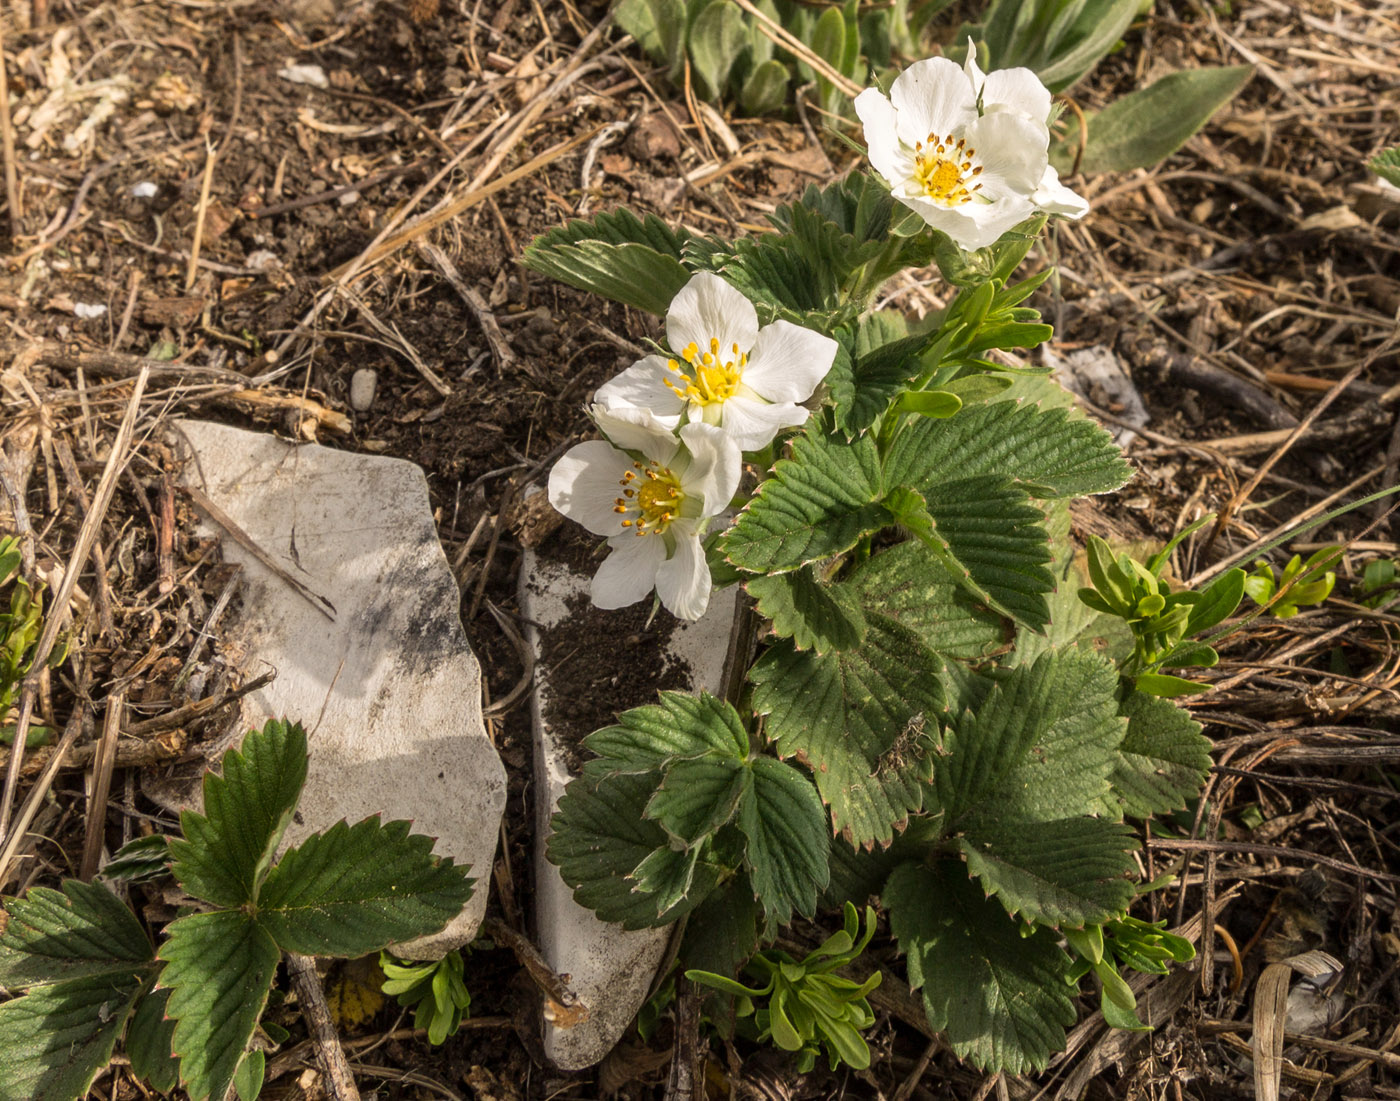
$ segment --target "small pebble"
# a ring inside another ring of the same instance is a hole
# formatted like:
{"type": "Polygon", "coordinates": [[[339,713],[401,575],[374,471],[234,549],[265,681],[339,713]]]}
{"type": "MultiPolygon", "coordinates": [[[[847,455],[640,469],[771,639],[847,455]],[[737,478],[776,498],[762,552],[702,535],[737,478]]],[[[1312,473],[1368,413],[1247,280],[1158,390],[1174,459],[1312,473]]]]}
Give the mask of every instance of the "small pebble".
{"type": "Polygon", "coordinates": [[[362,413],[367,412],[373,404],[377,385],[377,373],[374,369],[362,368],[353,373],[350,384],[349,402],[352,409],[357,412],[362,413]]]}

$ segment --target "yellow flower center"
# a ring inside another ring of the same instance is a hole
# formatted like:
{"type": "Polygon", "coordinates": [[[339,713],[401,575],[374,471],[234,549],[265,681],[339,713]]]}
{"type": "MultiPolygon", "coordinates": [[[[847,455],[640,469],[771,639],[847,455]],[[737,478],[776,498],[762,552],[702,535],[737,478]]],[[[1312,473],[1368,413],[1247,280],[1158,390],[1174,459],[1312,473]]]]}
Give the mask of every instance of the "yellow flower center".
{"type": "Polygon", "coordinates": [[[722,403],[734,395],[740,383],[747,359],[736,343],[731,346],[728,359],[722,354],[718,340],[711,337],[708,351],[702,353],[695,342],[691,342],[681,353],[688,370],[675,359],[668,360],[667,367],[678,376],[678,380],[664,379],[666,385],[685,400],[705,406],[722,403]]]}
{"type": "Polygon", "coordinates": [[[926,142],[916,143],[914,179],[927,197],[950,207],[960,205],[969,201],[982,184],[971,182],[984,171],[982,166],[974,164],[975,149],[967,148],[965,139],[929,134],[926,142]]]}
{"type": "Polygon", "coordinates": [[[634,462],[632,470],[626,471],[619,483],[623,492],[616,498],[613,511],[623,518],[619,521],[623,529],[632,530],[638,537],[653,534],[664,534],[678,514],[685,497],[677,477],[670,469],[653,462],[646,463],[634,462]]]}

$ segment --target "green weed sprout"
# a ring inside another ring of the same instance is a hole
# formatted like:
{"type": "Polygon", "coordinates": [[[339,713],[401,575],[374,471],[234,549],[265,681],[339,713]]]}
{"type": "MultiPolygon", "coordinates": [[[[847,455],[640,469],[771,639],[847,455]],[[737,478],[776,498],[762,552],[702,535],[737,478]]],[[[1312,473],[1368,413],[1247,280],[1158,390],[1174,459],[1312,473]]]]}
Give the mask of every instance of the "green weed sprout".
{"type": "Polygon", "coordinates": [[[1387,559],[1378,559],[1366,564],[1360,583],[1356,586],[1354,595],[1358,603],[1372,609],[1379,609],[1393,601],[1400,592],[1400,565],[1395,561],[1387,559]]]}
{"type": "Polygon", "coordinates": [[[458,913],[473,891],[465,869],[432,854],[432,839],[410,833],[410,823],[369,818],[350,826],[342,821],[273,859],[297,806],[307,772],[307,737],[297,723],[270,721],[224,757],[222,776],[205,774],[202,813],[182,812],[181,837],[141,839],[124,848],[103,872],[107,878],[145,878],[166,866],[199,909],[171,921],[157,950],[134,912],[103,884],[66,880],[61,889],[35,888],[24,898],[4,899],[7,921],[0,933],[0,987],[24,993],[0,1005],[0,1097],[67,1101],[83,1097],[123,1036],[132,1072],[162,1094],[182,1085],[193,1100],[223,1099],[234,1086],[243,1101],[253,1101],[262,1086],[265,1055],[251,1044],[283,953],[354,958],[439,930],[458,913]]]}
{"type": "MultiPolygon", "coordinates": [[[[32,667],[34,652],[43,629],[43,592],[34,592],[24,578],[19,575],[21,556],[18,538],[11,536],[0,537],[0,595],[6,586],[10,587],[8,611],[0,610],[0,744],[12,743],[16,728],[6,721],[17,700],[19,686],[32,667]]],[[[27,748],[43,743],[50,733],[46,727],[32,726],[26,739],[27,748]]],[[[49,668],[57,667],[66,657],[66,646],[55,646],[47,661],[49,668]]],[[[5,607],[0,598],[0,609],[5,607]]]]}
{"type": "Polygon", "coordinates": [[[1092,971],[1101,983],[1101,1008],[1105,1021],[1113,1028],[1134,1031],[1151,1031],[1137,1016],[1135,996],[1118,970],[1122,966],[1142,973],[1163,975],[1167,973],[1170,962],[1187,962],[1195,957],[1195,949],[1190,941],[1165,931],[1165,921],[1153,924],[1125,915],[1099,925],[1091,925],[1079,930],[1065,930],[1066,941],[1076,959],[1067,977],[1071,985],[1077,985],[1084,976],[1092,971]]]}
{"type": "Polygon", "coordinates": [[[1125,553],[1115,556],[1106,541],[1091,534],[1087,548],[1088,570],[1092,586],[1079,589],[1079,600],[1097,611],[1123,619],[1133,633],[1134,651],[1121,667],[1124,676],[1135,676],[1137,689],[1158,696],[1173,696],[1205,691],[1209,686],[1157,672],[1162,668],[1213,667],[1218,661],[1218,653],[1208,644],[1191,640],[1227,619],[1238,607],[1247,582],[1243,569],[1230,569],[1203,591],[1173,591],[1162,576],[1172,551],[1181,540],[1214,518],[1208,515],[1175,536],[1169,543],[1143,563],[1125,553]]]}
{"type": "Polygon", "coordinates": [[[1256,561],[1254,570],[1244,581],[1244,592],[1259,606],[1265,608],[1278,618],[1285,619],[1297,615],[1300,607],[1322,604],[1335,587],[1336,575],[1331,568],[1340,560],[1344,552],[1340,546],[1327,546],[1315,552],[1304,562],[1300,555],[1295,555],[1288,561],[1277,581],[1270,563],[1262,559],[1256,561]]]}
{"type": "Polygon", "coordinates": [[[780,949],[761,950],[752,957],[744,971],[764,984],[753,988],[724,976],[701,970],[687,970],[686,978],[736,997],[739,1018],[752,1016],[759,1042],[770,1040],[782,1050],[797,1053],[799,1072],[811,1071],[818,1055],[824,1051],[833,1070],[843,1063],[854,1069],[867,1069],[871,1062],[870,1050],[860,1032],[874,1024],[875,1017],[866,996],[880,984],[882,976],[878,971],[861,984],[833,973],[859,957],[874,933],[875,912],[867,906],[863,936],[856,908],[848,901],[844,908],[844,927],[799,961],[780,949]]]}
{"type": "Polygon", "coordinates": [[[436,1047],[457,1031],[463,1019],[468,1016],[471,999],[464,982],[464,959],[461,951],[450,951],[441,960],[416,963],[403,961],[387,952],[380,952],[380,966],[386,978],[380,990],[386,995],[395,996],[400,1006],[415,1009],[414,1026],[427,1031],[429,1042],[436,1047]]]}

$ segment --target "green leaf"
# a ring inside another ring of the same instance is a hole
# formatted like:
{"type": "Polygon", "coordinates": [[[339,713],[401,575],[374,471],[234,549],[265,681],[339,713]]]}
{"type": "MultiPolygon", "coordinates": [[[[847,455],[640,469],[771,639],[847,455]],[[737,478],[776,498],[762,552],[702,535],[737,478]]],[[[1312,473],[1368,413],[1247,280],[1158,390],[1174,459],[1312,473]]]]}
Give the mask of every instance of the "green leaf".
{"type": "Polygon", "coordinates": [[[653,213],[640,218],[625,207],[614,211],[600,213],[589,219],[577,219],[541,234],[525,250],[524,263],[529,268],[532,256],[560,246],[582,244],[589,241],[612,245],[638,244],[669,258],[680,261],[685,244],[692,238],[688,232],[673,230],[653,213]]]}
{"type": "Polygon", "coordinates": [[[359,957],[399,942],[434,933],[456,917],[473,892],[465,869],[432,854],[432,838],[410,833],[411,823],[404,821],[381,823],[376,815],[351,826],[342,821],[322,833],[314,834],[284,855],[265,883],[258,903],[257,920],[283,950],[306,955],[359,957]]]}
{"type": "Polygon", "coordinates": [[[751,763],[752,783],[744,788],[737,821],[747,840],[746,860],[754,890],[771,922],[786,925],[794,910],[809,918],[815,913],[818,894],[828,883],[826,817],[821,800],[811,782],[798,769],[769,757],[757,757],[751,763]]]}
{"type": "Polygon", "coordinates": [[[234,1085],[238,1098],[242,1101],[255,1101],[259,1095],[263,1084],[265,1068],[265,1054],[260,1050],[252,1050],[245,1055],[235,1074],[234,1085]]]}
{"type": "Polygon", "coordinates": [[[939,805],[947,814],[950,826],[972,810],[1004,816],[1007,821],[1049,821],[1097,812],[1108,789],[1107,781],[1128,725],[1117,713],[1118,673],[1112,664],[1082,649],[1050,650],[1028,666],[1017,666],[1005,672],[980,701],[965,701],[972,707],[958,715],[944,736],[943,753],[937,758],[934,781],[939,805]]]}
{"type": "Polygon", "coordinates": [[[1041,512],[1030,503],[1026,493],[1004,477],[985,476],[932,486],[926,492],[926,508],[933,525],[932,536],[946,548],[952,579],[966,583],[972,593],[1033,628],[1041,628],[1049,619],[1045,594],[1055,589],[1053,576],[1045,565],[1051,560],[1041,512]]]}
{"type": "Polygon", "coordinates": [[[712,868],[700,863],[685,902],[658,911],[657,899],[643,891],[634,889],[633,871],[656,850],[670,851],[665,830],[644,817],[644,809],[656,786],[656,777],[617,774],[596,781],[578,778],[569,784],[552,819],[546,854],[573,890],[576,902],[594,911],[602,921],[618,923],[629,929],[661,926],[673,921],[698,904],[712,889],[717,879],[712,868]]]}
{"type": "Polygon", "coordinates": [[[670,837],[687,851],[714,833],[733,818],[749,780],[749,771],[732,757],[707,757],[676,761],[667,768],[663,782],[647,804],[646,817],[660,824],[670,837]]]}
{"type": "Polygon", "coordinates": [[[90,974],[38,989],[0,1005],[0,1096],[9,1101],[67,1101],[85,1097],[98,1071],[107,1064],[142,982],[140,974],[130,970],[126,973],[90,974]]]}
{"type": "Polygon", "coordinates": [[[1035,924],[1076,927],[1102,922],[1123,911],[1134,896],[1134,882],[1129,878],[1137,869],[1131,853],[1136,847],[1132,833],[1123,826],[1090,817],[1073,817],[1030,825],[1003,817],[994,810],[969,825],[967,835],[958,840],[969,871],[989,894],[995,895],[1010,914],[1035,924]]]}
{"type": "Polygon", "coordinates": [[[691,26],[688,41],[694,76],[699,78],[701,95],[708,100],[717,100],[724,91],[730,72],[746,43],[746,30],[740,9],[728,0],[713,0],[698,13],[691,26]]]}
{"type": "Polygon", "coordinates": [[[1120,713],[1128,719],[1128,728],[1110,773],[1111,794],[1106,798],[1101,812],[1115,819],[1125,816],[1144,818],[1154,814],[1167,814],[1189,804],[1199,793],[1211,766],[1210,741],[1201,732],[1201,726],[1185,711],[1170,701],[1135,691],[1122,703],[1120,713]]]}
{"type": "Polygon", "coordinates": [[[871,340],[887,334],[888,324],[881,321],[881,313],[862,320],[853,353],[846,353],[844,347],[826,380],[835,404],[837,426],[846,437],[853,438],[871,427],[921,368],[920,354],[926,342],[924,337],[895,339],[870,347],[865,347],[871,340]],[[849,363],[840,362],[843,354],[849,356],[849,363]]]}
{"type": "Polygon", "coordinates": [[[170,860],[169,837],[157,834],[149,836],[136,838],[121,847],[101,869],[100,878],[111,881],[136,882],[166,873],[170,860]]]}
{"type": "Polygon", "coordinates": [[[632,709],[619,715],[617,725],[599,730],[585,739],[584,745],[599,757],[585,764],[583,774],[591,779],[617,773],[644,773],[660,771],[665,765],[677,759],[714,755],[739,759],[748,755],[749,743],[748,734],[737,711],[725,701],[703,692],[698,698],[679,692],[661,692],[659,703],[632,709]]]}
{"type": "Polygon", "coordinates": [[[153,949],[141,925],[129,907],[104,886],[65,879],[61,891],[40,887],[33,888],[25,899],[11,898],[5,904],[8,920],[0,937],[0,986],[18,988],[102,975],[124,976],[147,969],[154,959],[153,949]]]}
{"type": "MultiPolygon", "coordinates": [[[[1046,36],[1054,48],[1043,62],[1032,66],[1043,83],[1053,92],[1059,92],[1075,83],[1092,69],[1117,43],[1139,12],[1141,0],[1092,0],[1087,4],[1055,4],[1051,6],[1066,15],[1078,11],[1072,22],[1061,17],[1060,29],[1051,29],[1046,36]]],[[[1012,62],[999,61],[995,67],[1008,67],[1012,62]]],[[[1035,38],[1031,37],[1026,45],[1036,44],[1035,38]]]]}
{"type": "Polygon", "coordinates": [[[1400,187],[1400,146],[1394,146],[1384,150],[1368,161],[1368,167],[1379,177],[1395,186],[1400,187]]]}
{"type": "Polygon", "coordinates": [[[957,395],[947,391],[927,391],[907,392],[899,398],[898,407],[903,411],[934,419],[947,419],[958,413],[962,407],[962,401],[957,395]]]}
{"type": "MultiPolygon", "coordinates": [[[[1250,65],[1183,70],[1161,78],[1148,87],[1123,96],[1089,118],[1087,138],[1080,168],[1084,174],[1127,171],[1155,165],[1174,152],[1199,129],[1218,109],[1235,96],[1254,73],[1250,65]]],[[[1072,161],[1073,149],[1063,142],[1053,152],[1056,163],[1068,168],[1067,158],[1072,161]]]]}
{"type": "Polygon", "coordinates": [[[1192,636],[1212,628],[1234,613],[1243,598],[1246,573],[1241,568],[1235,568],[1226,572],[1201,593],[1200,599],[1192,606],[1186,629],[1187,636],[1192,636]]]}
{"type": "Polygon", "coordinates": [[[941,680],[944,664],[912,631],[881,615],[870,615],[867,639],[859,649],[821,655],[797,651],[786,640],[771,647],[750,670],[754,710],[767,716],[766,733],[782,757],[797,756],[812,768],[822,800],[829,804],[834,828],[857,846],[890,841],[894,827],[922,805],[928,761],[922,734],[926,722],[936,720],[945,710],[941,680]]]}
{"type": "Polygon", "coordinates": [[[679,955],[683,968],[707,971],[732,979],[758,946],[762,913],[747,875],[741,874],[729,880],[696,907],[688,918],[679,955]]]}
{"type": "Polygon", "coordinates": [[[223,758],[223,776],[206,773],[203,784],[203,815],[189,810],[180,814],[184,838],[170,840],[174,876],[191,895],[223,907],[236,908],[249,901],[255,901],[274,854],[295,809],[307,772],[307,740],[301,725],[270,720],[261,731],[249,731],[241,750],[229,750],[223,758]]]}
{"type": "Polygon", "coordinates": [[[688,15],[683,0],[623,0],[616,6],[615,17],[618,25],[624,32],[636,38],[640,48],[659,63],[669,65],[679,57],[688,15]]]}
{"type": "Polygon", "coordinates": [[[1126,484],[1133,472],[1106,431],[1080,414],[1061,408],[1045,409],[1033,404],[1002,401],[968,408],[948,422],[922,421],[910,423],[896,440],[885,462],[885,480],[887,485],[910,485],[924,493],[935,485],[992,475],[1012,477],[1039,497],[1071,497],[1107,492],[1126,484]]]}
{"type": "Polygon", "coordinates": [[[883,490],[875,441],[865,436],[852,442],[808,434],[795,439],[792,458],[777,462],[772,477],[761,483],[756,498],[746,506],[725,538],[726,553],[735,565],[750,572],[771,573],[785,572],[848,550],[862,537],[887,524],[890,515],[879,502],[883,490]]]}
{"type": "Polygon", "coordinates": [[[176,1022],[167,1016],[167,1005],[170,993],[169,989],[158,989],[141,996],[126,1032],[124,1045],[131,1062],[132,1073],[158,1093],[171,1093],[178,1083],[178,1060],[174,1057],[172,1045],[176,1022]]]}
{"type": "Polygon", "coordinates": [[[771,621],[774,632],[778,637],[792,638],[798,650],[813,649],[819,653],[856,648],[863,640],[867,630],[865,617],[850,588],[840,583],[822,584],[810,567],[788,573],[754,578],[746,584],[746,590],[755,599],[759,612],[771,621]]]}
{"type": "Polygon", "coordinates": [[[686,851],[665,848],[653,850],[633,871],[631,877],[638,892],[644,893],[653,912],[662,913],[680,905],[692,890],[699,861],[700,850],[698,846],[686,851]]]}
{"type": "Polygon", "coordinates": [[[955,1052],[982,1069],[1014,1073],[1045,1068],[1050,1054],[1064,1045],[1064,1027],[1074,1023],[1075,1013],[1066,978],[1069,961],[1052,930],[1038,928],[1028,936],[969,880],[960,862],[944,860],[932,867],[904,864],[893,872],[882,896],[890,912],[891,928],[908,960],[910,987],[921,988],[929,1026],[946,1032],[955,1052]]]}
{"type": "Polygon", "coordinates": [[[1135,685],[1139,692],[1146,693],[1154,696],[1170,698],[1204,693],[1210,691],[1211,685],[1166,674],[1154,673],[1142,673],[1135,678],[1135,685]]]}
{"type": "Polygon", "coordinates": [[[776,60],[770,59],[760,62],[749,75],[743,86],[739,99],[742,108],[746,114],[756,117],[775,113],[781,110],[786,103],[789,81],[789,75],[786,67],[776,60]]]}
{"type": "Polygon", "coordinates": [[[966,660],[982,659],[1006,647],[1010,638],[1004,619],[972,601],[947,575],[917,542],[910,541],[890,547],[866,560],[850,575],[845,588],[854,591],[866,612],[889,617],[918,634],[927,646],[940,654],[966,660]]]}
{"type": "Polygon", "coordinates": [[[263,1010],[281,953],[270,935],[249,914],[227,910],[192,915],[175,920],[167,928],[168,937],[159,954],[168,963],[161,975],[160,985],[171,990],[166,1012],[176,1021],[172,1048],[180,1060],[180,1078],[194,1101],[211,1097],[218,1101],[226,1094],[263,1010]]]}
{"type": "Polygon", "coordinates": [[[589,240],[576,245],[555,245],[546,250],[527,246],[521,262],[532,270],[584,291],[657,315],[664,314],[675,296],[689,280],[690,274],[679,262],[644,245],[632,243],[615,245],[589,240]]]}

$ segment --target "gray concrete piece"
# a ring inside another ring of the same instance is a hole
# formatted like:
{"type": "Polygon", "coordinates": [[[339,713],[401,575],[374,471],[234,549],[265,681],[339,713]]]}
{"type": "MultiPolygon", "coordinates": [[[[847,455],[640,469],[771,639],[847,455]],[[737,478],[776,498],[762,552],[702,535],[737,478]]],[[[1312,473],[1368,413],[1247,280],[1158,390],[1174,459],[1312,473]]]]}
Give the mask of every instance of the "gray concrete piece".
{"type": "MultiPolygon", "coordinates": [[[[561,1069],[576,1070],[597,1064],[613,1048],[642,1005],[664,955],[671,928],[631,931],[603,921],[574,901],[571,891],[544,853],[550,818],[571,777],[565,754],[545,721],[550,689],[547,661],[549,629],[567,616],[569,602],[587,594],[590,577],[555,563],[544,562],[527,550],[522,570],[521,605],[528,627],[527,636],[537,655],[535,689],[532,702],[535,737],[536,812],[535,899],[537,931],[541,951],[554,970],[566,976],[581,1004],[544,1025],[545,1054],[561,1069]]],[[[672,658],[688,667],[694,688],[718,693],[738,590],[733,587],[713,595],[708,611],[698,622],[678,625],[666,646],[672,658]]],[[[655,702],[655,693],[647,698],[622,702],[623,708],[655,702]]]]}
{"type": "Polygon", "coordinates": [[[241,609],[221,639],[249,678],[273,668],[276,680],[243,700],[242,722],[249,728],[283,715],[301,721],[310,736],[309,775],[287,845],[345,819],[353,823],[370,815],[412,820],[415,831],[436,838],[435,852],[471,866],[477,889],[462,913],[440,933],[395,948],[408,958],[434,958],[471,940],[484,914],[506,794],[505,771],[481,721],[480,668],[470,649],[458,615],[459,593],[435,531],[424,472],[412,463],[287,442],[217,424],[185,421],[175,427],[190,452],[184,481],[201,490],[261,552],[261,557],[219,522],[203,517],[208,531],[220,538],[225,559],[242,566],[241,609]]]}

